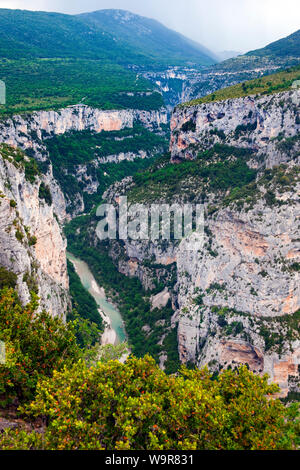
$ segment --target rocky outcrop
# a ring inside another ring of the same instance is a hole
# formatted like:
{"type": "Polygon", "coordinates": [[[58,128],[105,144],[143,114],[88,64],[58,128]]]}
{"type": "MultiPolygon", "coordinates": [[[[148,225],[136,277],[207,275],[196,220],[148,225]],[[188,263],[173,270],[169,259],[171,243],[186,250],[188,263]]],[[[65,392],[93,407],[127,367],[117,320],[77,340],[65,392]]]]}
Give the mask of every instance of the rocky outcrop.
{"type": "MultiPolygon", "coordinates": [[[[0,122],[0,142],[22,149],[38,160],[48,162],[47,179],[51,191],[55,213],[61,222],[70,217],[66,210],[72,205],[72,217],[83,212],[85,208],[82,194],[76,194],[71,202],[66,199],[59,186],[53,177],[52,166],[49,162],[48,155],[44,140],[56,135],[64,134],[68,132],[88,130],[98,133],[102,131],[117,131],[127,128],[133,128],[134,124],[138,123],[151,131],[161,131],[161,126],[167,124],[167,113],[165,109],[148,111],[132,109],[120,110],[103,110],[91,108],[85,105],[74,105],[58,111],[40,111],[25,115],[17,115],[0,122]]],[[[135,157],[145,158],[145,153],[141,151],[136,153],[111,155],[99,160],[96,164],[126,160],[131,160],[135,157]]],[[[97,191],[98,183],[95,179],[87,182],[86,191],[91,194],[97,191]]],[[[79,173],[82,174],[82,168],[78,168],[79,173]]],[[[83,167],[83,172],[87,168],[83,167]]]]}
{"type": "MultiPolygon", "coordinates": [[[[191,362],[200,367],[207,365],[215,373],[224,368],[246,364],[257,374],[268,373],[271,380],[279,384],[281,389],[280,395],[285,396],[290,392],[300,392],[300,284],[299,280],[300,252],[299,225],[300,212],[299,197],[300,186],[299,169],[299,119],[296,103],[297,91],[258,98],[250,97],[177,110],[173,115],[171,141],[172,161],[178,163],[195,157],[199,151],[211,148],[217,143],[225,143],[229,146],[251,149],[248,166],[256,170],[256,180],[241,191],[239,187],[233,192],[220,186],[214,192],[205,179],[204,186],[199,179],[194,191],[193,180],[197,175],[195,166],[189,182],[192,188],[189,194],[186,186],[181,194],[180,184],[174,184],[173,202],[186,198],[196,202],[202,200],[205,187],[205,223],[202,249],[188,249],[186,244],[167,240],[149,241],[126,240],[122,244],[124,255],[119,263],[119,270],[129,276],[137,275],[147,289],[153,287],[155,278],[169,285],[168,265],[175,266],[176,282],[168,287],[174,311],[173,325],[178,325],[178,345],[181,362],[191,362]],[[164,272],[158,270],[164,266],[164,272]]],[[[128,180],[125,185],[117,185],[106,193],[108,200],[118,200],[117,194],[130,194],[133,182],[128,180]]],[[[204,165],[222,164],[225,160],[236,161],[239,157],[229,154],[222,157],[220,148],[204,165]]],[[[139,201],[144,202],[142,187],[139,201]]],[[[165,193],[162,185],[160,195],[165,193]]]]}
{"type": "Polygon", "coordinates": [[[178,107],[171,120],[171,137],[170,148],[173,161],[190,160],[196,158],[198,152],[208,149],[218,143],[253,149],[255,153],[255,166],[263,164],[269,167],[290,161],[290,151],[292,146],[300,145],[297,139],[300,129],[300,120],[299,113],[300,95],[298,89],[293,91],[260,97],[252,96],[244,98],[232,99],[224,101],[208,103],[196,106],[178,107]],[[295,138],[294,142],[289,140],[284,147],[285,140],[295,138]]]}
{"type": "Polygon", "coordinates": [[[166,70],[146,72],[143,75],[146,79],[152,81],[162,94],[167,108],[171,115],[174,107],[178,105],[210,94],[220,89],[230,86],[271,73],[280,68],[280,66],[268,62],[256,64],[251,60],[248,62],[246,57],[244,65],[233,63],[231,67],[228,60],[212,67],[201,70],[185,67],[171,67],[166,70]]]}
{"type": "Polygon", "coordinates": [[[58,111],[40,111],[27,115],[21,116],[17,115],[0,123],[0,142],[24,149],[33,149],[37,158],[42,160],[45,159],[45,149],[42,144],[42,140],[53,135],[63,134],[72,131],[90,130],[95,132],[108,131],[117,131],[126,128],[132,128],[136,120],[149,129],[158,128],[163,124],[167,124],[167,115],[164,109],[157,111],[130,110],[111,110],[107,111],[98,109],[91,108],[85,105],[74,105],[58,111]]]}
{"type": "MultiPolygon", "coordinates": [[[[21,164],[16,162],[15,156],[19,150],[6,147],[4,152],[0,145],[0,228],[0,265],[17,274],[18,279],[17,284],[19,295],[24,304],[30,300],[30,291],[36,292],[40,298],[40,309],[44,308],[53,315],[65,315],[68,303],[68,279],[66,263],[66,242],[62,237],[60,228],[53,212],[53,205],[39,197],[42,176],[35,176],[35,181],[29,181],[21,164]]],[[[46,188],[47,179],[43,183],[46,188]]]]}

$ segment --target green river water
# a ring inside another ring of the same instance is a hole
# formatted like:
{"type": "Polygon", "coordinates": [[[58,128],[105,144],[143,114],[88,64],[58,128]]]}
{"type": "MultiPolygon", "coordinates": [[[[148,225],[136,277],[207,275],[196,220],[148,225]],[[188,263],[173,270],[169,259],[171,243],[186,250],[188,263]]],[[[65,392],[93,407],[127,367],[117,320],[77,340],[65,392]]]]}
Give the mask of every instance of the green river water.
{"type": "Polygon", "coordinates": [[[126,335],[122,318],[117,308],[107,300],[104,290],[99,287],[96,281],[87,264],[83,261],[77,258],[71,253],[67,253],[67,257],[73,264],[77,273],[80,278],[82,284],[89,292],[94,298],[97,304],[104,314],[110,318],[112,328],[116,333],[117,338],[116,343],[123,343],[126,339],[126,335]]]}

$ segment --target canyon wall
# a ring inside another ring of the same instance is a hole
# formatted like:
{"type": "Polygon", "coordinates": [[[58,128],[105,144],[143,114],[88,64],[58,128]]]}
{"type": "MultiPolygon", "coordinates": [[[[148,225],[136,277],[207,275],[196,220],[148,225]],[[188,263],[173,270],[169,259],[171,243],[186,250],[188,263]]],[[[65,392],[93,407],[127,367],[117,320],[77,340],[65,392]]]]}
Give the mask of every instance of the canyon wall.
{"type": "MultiPolygon", "coordinates": [[[[103,110],[91,108],[85,105],[75,105],[56,111],[40,111],[25,115],[17,115],[0,122],[0,142],[25,150],[39,161],[49,162],[49,156],[44,141],[56,135],[61,135],[73,131],[80,131],[87,130],[98,133],[102,131],[117,131],[127,128],[133,128],[134,124],[138,123],[151,131],[161,131],[161,126],[167,124],[167,111],[163,108],[157,111],[150,111],[130,109],[122,110],[103,110]]],[[[51,190],[55,213],[61,222],[71,217],[67,214],[70,203],[53,177],[52,165],[49,163],[46,177],[51,190]]],[[[152,155],[141,152],[126,154],[111,155],[99,160],[96,164],[111,162],[116,163],[125,159],[131,161],[135,158],[144,158],[152,155]]],[[[80,215],[85,209],[82,195],[77,193],[71,202],[72,206],[72,216],[80,215]]],[[[78,168],[79,181],[86,183],[86,190],[90,195],[97,190],[97,181],[93,180],[82,181],[82,174],[87,169],[84,165],[78,168]]]]}
{"type": "Polygon", "coordinates": [[[74,105],[58,111],[40,111],[27,115],[22,116],[17,115],[4,121],[0,122],[0,141],[25,150],[31,148],[35,151],[35,156],[41,160],[45,159],[45,149],[42,143],[42,139],[56,135],[63,134],[72,131],[77,131],[88,130],[96,132],[107,131],[117,131],[126,128],[132,128],[135,121],[139,122],[145,127],[149,129],[158,128],[163,124],[167,124],[167,115],[166,110],[162,109],[158,111],[128,110],[104,110],[96,109],[83,105],[74,105]]]}
{"type": "Polygon", "coordinates": [[[178,107],[171,118],[171,129],[172,133],[170,145],[172,161],[191,160],[196,158],[198,152],[206,150],[218,143],[230,145],[251,149],[256,152],[256,165],[259,164],[259,156],[262,163],[268,167],[290,161],[290,151],[292,147],[300,144],[296,141],[300,128],[300,113],[299,109],[300,99],[299,90],[265,96],[253,96],[203,104],[196,106],[188,106],[178,107]],[[284,146],[282,140],[294,137],[295,142],[291,141],[284,146]]]}
{"type": "Polygon", "coordinates": [[[15,159],[22,153],[12,147],[0,146],[0,245],[1,249],[0,256],[0,265],[13,272],[17,275],[17,289],[21,300],[25,305],[30,299],[30,291],[36,292],[40,298],[40,309],[45,309],[55,316],[60,315],[64,317],[68,303],[68,279],[66,263],[66,241],[63,239],[59,225],[53,213],[53,205],[40,197],[40,188],[42,183],[46,187],[47,180],[37,175],[34,181],[29,181],[27,177],[23,166],[15,159]]]}
{"type": "MultiPolygon", "coordinates": [[[[121,245],[125,255],[118,261],[120,271],[129,276],[137,276],[146,288],[154,288],[155,278],[167,283],[170,266],[176,266],[176,283],[168,289],[174,310],[173,325],[178,325],[178,345],[181,362],[193,363],[200,367],[207,365],[215,373],[224,368],[246,364],[255,372],[261,374],[268,373],[271,380],[279,384],[282,397],[291,392],[300,392],[300,281],[299,276],[300,248],[299,227],[300,209],[299,200],[300,182],[299,173],[300,153],[298,91],[256,98],[252,97],[177,109],[171,119],[171,163],[180,165],[182,161],[196,159],[199,152],[215,148],[215,156],[202,156],[203,168],[218,164],[220,169],[226,161],[233,162],[244,159],[229,149],[238,148],[249,150],[248,166],[256,172],[256,179],[242,189],[210,189],[207,178],[193,186],[197,174],[195,170],[181,194],[181,185],[174,185],[172,201],[183,205],[183,199],[205,204],[205,223],[202,249],[192,250],[183,242],[167,241],[127,240],[121,245]],[[222,155],[222,144],[226,144],[227,154],[222,155]]],[[[111,188],[106,195],[108,200],[117,202],[119,194],[129,194],[135,182],[128,180],[111,188]]],[[[141,189],[140,201],[149,206],[147,199],[141,189]]],[[[156,202],[167,202],[160,196],[156,202]]],[[[165,188],[161,182],[161,195],[165,188]]]]}
{"type": "MultiPolygon", "coordinates": [[[[97,133],[103,131],[115,131],[133,127],[136,122],[150,130],[160,131],[162,125],[167,124],[167,112],[163,109],[156,111],[132,110],[113,110],[105,111],[81,105],[77,105],[56,111],[41,111],[25,115],[18,115],[0,121],[0,177],[1,211],[0,265],[18,275],[18,292],[23,303],[29,302],[32,289],[40,298],[40,309],[44,308],[53,315],[65,315],[69,303],[67,270],[66,265],[66,244],[59,224],[71,217],[67,212],[67,200],[59,185],[53,176],[53,170],[45,144],[45,139],[72,131],[90,130],[97,133]],[[48,164],[46,175],[39,174],[34,181],[28,181],[24,167],[16,161],[21,154],[21,160],[30,161],[21,150],[25,151],[37,160],[48,164]],[[52,202],[47,202],[39,197],[41,184],[50,190],[52,202]]],[[[98,164],[106,162],[118,162],[125,159],[132,160],[136,157],[145,158],[150,155],[139,151],[137,155],[131,153],[109,156],[99,160],[98,164]]],[[[84,178],[89,194],[98,190],[94,181],[86,181],[85,165],[79,167],[76,176],[79,182],[84,178]]],[[[77,210],[73,215],[85,211],[82,196],[77,194],[77,210]]]]}

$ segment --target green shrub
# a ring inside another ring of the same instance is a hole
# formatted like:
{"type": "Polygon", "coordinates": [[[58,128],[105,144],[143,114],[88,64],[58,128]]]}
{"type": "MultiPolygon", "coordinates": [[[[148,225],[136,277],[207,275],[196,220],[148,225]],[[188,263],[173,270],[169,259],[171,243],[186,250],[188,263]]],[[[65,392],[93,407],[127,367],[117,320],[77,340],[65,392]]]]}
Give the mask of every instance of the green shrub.
{"type": "Polygon", "coordinates": [[[35,236],[30,236],[28,240],[28,242],[29,246],[33,246],[36,245],[37,241],[37,237],[35,236]]]}
{"type": "Polygon", "coordinates": [[[39,190],[39,198],[45,200],[46,204],[48,204],[50,207],[52,204],[52,198],[49,186],[46,186],[44,182],[43,181],[40,185],[39,190]]]}
{"type": "Polygon", "coordinates": [[[51,376],[54,369],[60,369],[65,365],[79,358],[79,350],[76,344],[74,333],[71,325],[66,326],[60,318],[53,318],[45,312],[37,313],[38,304],[35,296],[27,306],[22,307],[16,293],[11,289],[6,288],[1,291],[0,302],[0,340],[5,342],[6,350],[6,364],[0,364],[0,406],[4,406],[16,400],[22,402],[33,398],[38,380],[43,376],[51,376]]]}
{"type": "Polygon", "coordinates": [[[181,128],[182,132],[195,132],[196,130],[196,124],[193,120],[189,120],[183,124],[181,128]]]}
{"type": "Polygon", "coordinates": [[[130,358],[125,365],[115,361],[89,368],[83,362],[54,373],[52,377],[43,379],[38,384],[36,398],[27,408],[29,417],[43,417],[49,423],[44,436],[39,438],[36,433],[22,436],[22,442],[14,430],[0,437],[0,448],[10,449],[23,443],[27,448],[36,448],[64,450],[90,449],[125,450],[254,450],[296,449],[299,442],[296,404],[288,409],[278,400],[272,400],[271,395],[278,390],[277,386],[269,385],[267,377],[257,377],[245,367],[235,371],[229,370],[214,378],[205,370],[188,370],[184,367],[178,376],[169,376],[159,369],[154,360],[147,356],[143,359],[130,358]]]}
{"type": "Polygon", "coordinates": [[[15,288],[17,281],[17,275],[14,273],[9,271],[5,268],[2,266],[0,266],[0,290],[1,290],[5,287],[11,288],[15,288]]]}

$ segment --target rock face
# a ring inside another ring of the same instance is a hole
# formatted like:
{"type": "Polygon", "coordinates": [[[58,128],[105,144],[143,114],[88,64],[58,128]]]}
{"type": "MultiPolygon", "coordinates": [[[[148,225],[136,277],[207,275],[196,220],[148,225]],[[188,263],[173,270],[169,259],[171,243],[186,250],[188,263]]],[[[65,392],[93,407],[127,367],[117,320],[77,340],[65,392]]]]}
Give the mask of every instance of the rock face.
{"type": "MultiPolygon", "coordinates": [[[[22,116],[17,115],[4,121],[0,122],[0,142],[26,150],[39,161],[48,161],[48,153],[43,141],[51,136],[64,134],[71,131],[89,130],[98,133],[102,131],[117,131],[127,128],[132,128],[136,122],[150,130],[160,130],[162,125],[167,125],[167,111],[163,108],[157,111],[150,111],[130,109],[126,110],[106,110],[94,109],[84,105],[75,105],[56,111],[41,111],[22,116]]],[[[51,190],[55,213],[61,222],[70,217],[66,214],[69,203],[64,196],[52,173],[52,167],[50,163],[48,171],[47,180],[51,190]]],[[[102,163],[109,162],[118,162],[124,160],[131,160],[135,157],[145,158],[145,154],[141,152],[136,154],[125,154],[111,155],[103,159],[102,163]]],[[[75,216],[83,212],[85,208],[82,195],[78,193],[72,203],[72,215],[75,216]]],[[[87,182],[87,192],[91,194],[97,190],[97,181],[87,182]]],[[[80,174],[83,168],[78,168],[80,174]]]]}
{"type": "Polygon", "coordinates": [[[256,64],[246,59],[244,65],[240,65],[234,64],[231,68],[228,62],[223,62],[211,68],[206,68],[200,71],[196,69],[185,67],[171,67],[163,71],[155,71],[147,72],[143,74],[145,78],[153,82],[160,90],[162,94],[168,110],[171,114],[174,107],[179,104],[199,98],[212,93],[218,90],[241,82],[259,77],[273,72],[280,68],[280,66],[268,62],[256,64]]]}
{"type": "Polygon", "coordinates": [[[158,127],[162,124],[167,124],[167,114],[165,110],[155,111],[131,110],[111,110],[107,111],[96,109],[83,105],[77,105],[56,111],[41,111],[25,116],[15,116],[0,123],[0,137],[1,141],[10,145],[24,149],[32,148],[40,159],[45,159],[45,150],[41,142],[44,138],[53,135],[63,134],[70,131],[75,131],[90,130],[95,132],[108,131],[117,131],[127,127],[132,128],[135,121],[138,121],[147,128],[151,130],[158,127]]]}
{"type": "Polygon", "coordinates": [[[171,129],[172,133],[170,147],[173,162],[185,159],[194,159],[198,152],[210,148],[217,143],[221,143],[238,146],[244,148],[250,148],[257,152],[257,156],[262,158],[262,162],[269,167],[290,161],[289,149],[284,150],[280,144],[282,138],[290,138],[298,135],[300,128],[299,110],[300,98],[299,90],[292,91],[263,97],[249,97],[203,104],[198,106],[178,108],[171,118],[171,129]]]}
{"type": "Polygon", "coordinates": [[[30,299],[30,291],[36,292],[40,298],[40,309],[44,308],[53,315],[64,315],[66,311],[68,302],[68,279],[66,263],[66,242],[62,237],[60,228],[53,212],[53,205],[49,205],[39,197],[39,190],[42,180],[40,176],[32,183],[26,179],[24,169],[21,165],[17,165],[14,160],[15,149],[11,148],[10,153],[11,157],[7,155],[7,148],[4,156],[0,146],[0,202],[1,206],[0,215],[0,265],[18,275],[18,292],[23,303],[27,303],[30,299]]]}
{"type": "Polygon", "coordinates": [[[181,360],[196,362],[199,366],[208,365],[213,369],[247,363],[251,369],[258,373],[267,372],[274,381],[279,383],[284,395],[289,389],[298,391],[299,384],[295,385],[299,379],[300,350],[299,325],[300,292],[299,273],[293,270],[290,256],[299,261],[299,245],[297,221],[300,215],[299,206],[294,203],[287,207],[268,209],[259,202],[252,210],[235,212],[226,210],[219,211],[216,217],[207,220],[212,252],[204,251],[189,257],[185,253],[177,252],[178,284],[178,299],[179,309],[176,314],[179,322],[178,336],[181,360]]]}
{"type": "MultiPolygon", "coordinates": [[[[140,241],[126,240],[123,244],[125,255],[119,265],[119,270],[127,275],[139,277],[146,288],[151,288],[155,279],[168,283],[168,266],[175,266],[177,282],[169,290],[174,311],[173,324],[178,324],[178,345],[181,362],[193,362],[200,367],[207,365],[213,371],[245,364],[258,374],[269,373],[270,379],[280,385],[282,397],[291,392],[300,392],[300,298],[299,265],[300,257],[299,221],[300,214],[299,195],[300,186],[299,169],[299,134],[300,128],[297,103],[298,94],[294,91],[255,99],[251,97],[179,109],[174,113],[171,123],[172,130],[171,141],[172,163],[196,158],[197,153],[221,143],[252,150],[247,164],[258,172],[253,184],[246,187],[244,195],[224,201],[231,191],[221,188],[217,191],[206,189],[204,241],[201,249],[187,250],[185,244],[171,241],[140,241]]],[[[107,193],[108,200],[117,199],[115,194],[126,194],[126,189],[120,185],[107,193]]],[[[199,181],[198,191],[190,194],[196,203],[200,201],[204,190],[199,181]]],[[[178,193],[173,194],[174,202],[180,203],[180,185],[174,185],[178,193]]],[[[127,181],[127,192],[130,198],[131,181],[127,181]]],[[[229,156],[233,162],[237,157],[229,156]]],[[[238,188],[233,195],[240,194],[238,188]]]]}

